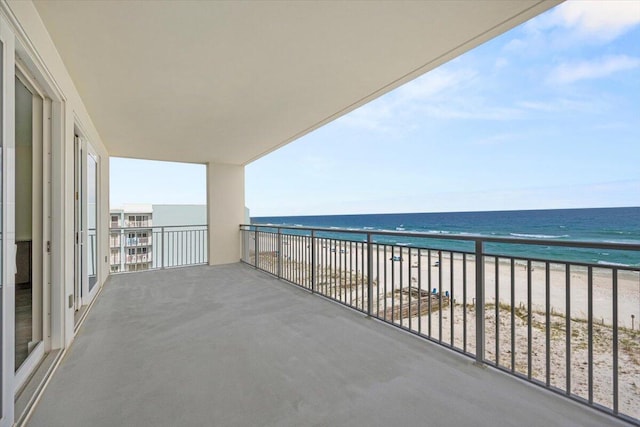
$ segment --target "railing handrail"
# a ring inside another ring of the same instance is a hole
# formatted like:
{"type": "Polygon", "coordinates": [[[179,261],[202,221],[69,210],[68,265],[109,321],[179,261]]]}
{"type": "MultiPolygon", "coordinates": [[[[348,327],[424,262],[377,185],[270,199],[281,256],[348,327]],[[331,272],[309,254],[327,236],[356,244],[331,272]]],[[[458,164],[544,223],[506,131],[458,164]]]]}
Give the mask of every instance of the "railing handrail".
{"type": "Polygon", "coordinates": [[[187,228],[208,228],[207,224],[199,225],[164,225],[162,226],[158,225],[154,225],[138,227],[110,227],[109,229],[110,231],[133,230],[139,230],[160,229],[164,229],[187,228]]]}
{"type": "Polygon", "coordinates": [[[284,230],[294,230],[336,233],[357,234],[365,236],[370,235],[407,237],[476,242],[482,242],[547,246],[568,247],[591,249],[602,249],[632,251],[640,251],[640,244],[599,242],[568,240],[542,239],[529,239],[513,237],[503,237],[476,235],[445,234],[425,232],[415,232],[383,230],[359,230],[344,228],[333,228],[279,225],[269,224],[240,224],[240,227],[268,228],[284,230]]]}

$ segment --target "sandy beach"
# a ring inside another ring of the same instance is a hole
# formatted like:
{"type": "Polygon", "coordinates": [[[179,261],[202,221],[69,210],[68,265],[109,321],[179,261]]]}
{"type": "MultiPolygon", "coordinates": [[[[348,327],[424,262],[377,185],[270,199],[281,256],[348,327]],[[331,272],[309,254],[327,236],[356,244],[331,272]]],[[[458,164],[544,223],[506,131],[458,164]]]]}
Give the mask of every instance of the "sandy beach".
{"type": "MultiPolygon", "coordinates": [[[[484,258],[485,305],[485,359],[502,367],[534,378],[544,383],[547,379],[547,352],[549,356],[549,385],[567,391],[566,373],[567,299],[568,291],[570,296],[570,389],[572,394],[588,399],[588,317],[589,279],[587,267],[571,265],[568,272],[565,264],[533,262],[529,266],[526,261],[491,257],[484,258]],[[549,346],[547,350],[547,303],[549,307],[549,346]],[[529,303],[531,307],[531,343],[529,339],[529,303]]],[[[476,308],[475,273],[475,256],[410,248],[373,245],[374,251],[372,258],[373,314],[444,343],[475,354],[476,308]],[[433,300],[430,313],[423,305],[433,300]],[[442,302],[442,311],[437,308],[438,302],[442,302]],[[433,291],[438,297],[429,297],[433,291]]],[[[368,258],[366,243],[316,239],[315,250],[317,291],[363,311],[367,310],[368,258]]],[[[638,323],[640,316],[640,271],[618,270],[618,347],[619,411],[640,418],[640,333],[638,323]]],[[[609,265],[592,269],[593,371],[593,402],[613,408],[613,269],[609,265]]],[[[280,269],[281,277],[311,288],[311,238],[288,235],[282,239],[280,269]]],[[[273,235],[262,235],[260,241],[261,267],[277,275],[279,247],[273,235]]]]}

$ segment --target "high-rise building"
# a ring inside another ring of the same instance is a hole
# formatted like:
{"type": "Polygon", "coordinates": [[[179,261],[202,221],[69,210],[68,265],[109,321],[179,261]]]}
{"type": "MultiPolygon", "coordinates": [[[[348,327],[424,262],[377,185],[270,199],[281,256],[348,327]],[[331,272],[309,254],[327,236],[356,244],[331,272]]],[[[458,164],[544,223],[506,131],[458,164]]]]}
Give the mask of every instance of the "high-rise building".
{"type": "Polygon", "coordinates": [[[186,258],[180,259],[180,264],[196,263],[201,262],[206,253],[206,246],[203,233],[207,223],[207,205],[127,204],[122,207],[110,209],[110,271],[114,273],[147,270],[166,265],[172,265],[177,261],[171,256],[174,252],[185,249],[186,258]]]}
{"type": "Polygon", "coordinates": [[[124,208],[110,209],[110,272],[122,272],[146,270],[152,268],[153,254],[153,231],[152,227],[153,209],[152,205],[125,205],[124,208]]]}

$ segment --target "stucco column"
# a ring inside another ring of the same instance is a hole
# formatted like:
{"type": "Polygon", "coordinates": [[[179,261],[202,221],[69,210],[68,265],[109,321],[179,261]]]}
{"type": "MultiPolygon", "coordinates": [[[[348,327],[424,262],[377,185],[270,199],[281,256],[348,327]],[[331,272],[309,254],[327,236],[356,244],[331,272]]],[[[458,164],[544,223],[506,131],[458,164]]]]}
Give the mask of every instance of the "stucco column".
{"type": "Polygon", "coordinates": [[[244,222],[244,208],[245,204],[244,187],[244,166],[208,162],[207,167],[207,196],[209,236],[209,265],[218,265],[239,262],[241,255],[239,225],[244,222]]]}

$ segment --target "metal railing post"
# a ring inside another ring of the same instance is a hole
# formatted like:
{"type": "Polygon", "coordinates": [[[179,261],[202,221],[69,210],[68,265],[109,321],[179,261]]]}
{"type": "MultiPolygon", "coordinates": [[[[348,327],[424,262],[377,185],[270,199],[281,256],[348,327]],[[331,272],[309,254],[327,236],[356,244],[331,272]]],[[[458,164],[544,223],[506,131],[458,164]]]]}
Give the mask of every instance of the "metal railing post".
{"type": "Polygon", "coordinates": [[[254,267],[258,268],[258,251],[259,247],[258,242],[258,229],[257,225],[254,229],[254,267]]]}
{"type": "Polygon", "coordinates": [[[373,307],[373,297],[372,299],[373,291],[373,282],[372,278],[373,272],[373,264],[372,241],[372,237],[371,233],[367,233],[367,294],[367,315],[370,316],[372,315],[373,307]]]}
{"type": "Polygon", "coordinates": [[[484,261],[483,250],[484,242],[481,240],[476,240],[475,245],[475,266],[476,308],[476,364],[482,365],[484,360],[485,329],[484,326],[484,305],[485,301],[484,276],[484,261]]]}
{"type": "Polygon", "coordinates": [[[160,253],[161,269],[164,269],[164,258],[165,246],[164,227],[161,227],[161,251],[160,253]]]}
{"type": "Polygon", "coordinates": [[[277,277],[280,278],[282,277],[282,239],[281,228],[278,228],[277,231],[277,277]]]}
{"type": "Polygon", "coordinates": [[[316,293],[316,251],[315,236],[315,232],[313,229],[311,232],[311,289],[312,293],[316,293]]]}
{"type": "Polygon", "coordinates": [[[125,234],[124,229],[120,229],[120,255],[121,253],[120,262],[120,271],[125,271],[126,257],[126,249],[125,234]]]}

